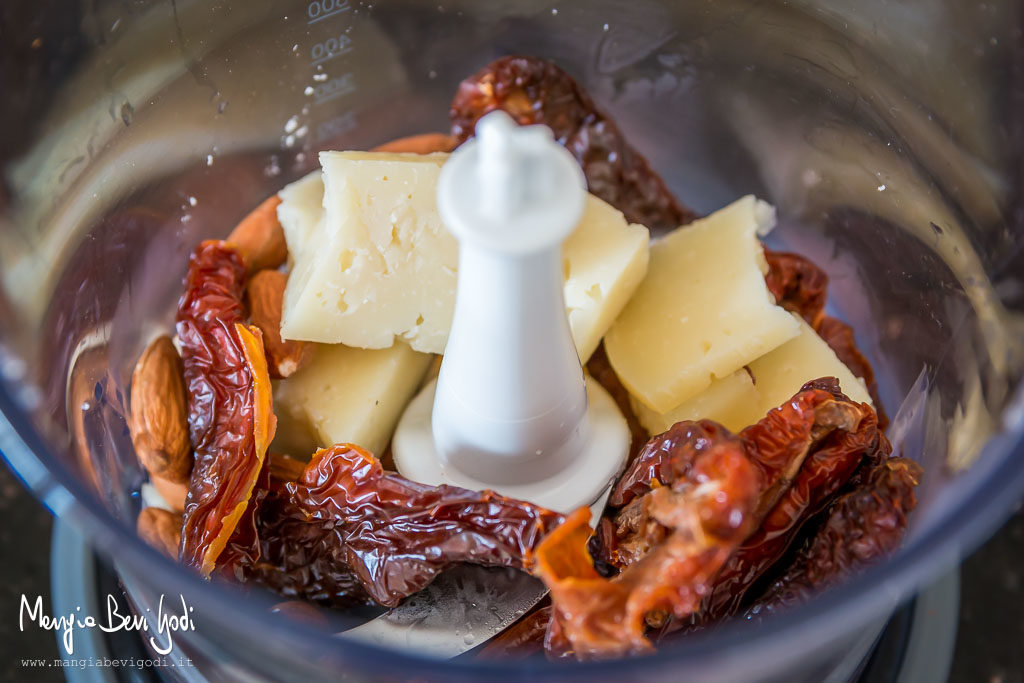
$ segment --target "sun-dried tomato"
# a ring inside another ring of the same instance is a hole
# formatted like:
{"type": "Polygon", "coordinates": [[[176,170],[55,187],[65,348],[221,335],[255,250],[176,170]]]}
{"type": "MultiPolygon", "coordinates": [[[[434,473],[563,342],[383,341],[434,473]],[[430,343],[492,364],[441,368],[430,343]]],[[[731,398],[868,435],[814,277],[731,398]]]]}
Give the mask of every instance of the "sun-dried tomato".
{"type": "MultiPolygon", "coordinates": [[[[769,412],[763,419],[740,432],[739,436],[757,450],[761,461],[791,462],[791,449],[803,449],[804,453],[827,433],[839,428],[846,429],[855,428],[862,416],[862,409],[837,392],[834,379],[825,378],[808,383],[787,402],[769,412]]],[[[731,433],[719,424],[709,420],[679,422],[667,431],[650,439],[637,458],[618,481],[609,498],[609,505],[623,507],[658,485],[668,485],[687,476],[694,462],[701,453],[713,447],[731,433]]]]}
{"type": "Polygon", "coordinates": [[[803,317],[832,349],[855,376],[864,380],[875,407],[880,428],[884,431],[888,424],[888,419],[880,399],[872,366],[856,345],[852,328],[844,322],[825,314],[828,278],[821,268],[805,257],[795,253],[779,252],[765,248],[764,252],[769,268],[765,278],[769,290],[782,307],[803,317]]]}
{"type": "Polygon", "coordinates": [[[477,492],[447,485],[427,486],[384,471],[378,459],[355,445],[341,444],[317,452],[297,482],[286,484],[291,504],[304,512],[312,527],[323,531],[318,541],[339,566],[348,567],[375,601],[389,607],[426,586],[439,573],[456,562],[525,569],[528,557],[543,537],[564,520],[560,514],[488,491],[477,492]]]}
{"type": "Polygon", "coordinates": [[[768,288],[780,306],[803,317],[816,330],[823,319],[826,302],[828,278],[823,270],[804,256],[794,253],[780,252],[765,248],[764,253],[769,269],[765,277],[768,288]]]}
{"type": "Polygon", "coordinates": [[[752,529],[757,499],[765,484],[760,471],[743,453],[737,442],[705,452],[693,468],[694,480],[679,482],[673,487],[658,487],[644,497],[651,520],[670,529],[663,541],[613,579],[605,579],[597,573],[587,550],[589,510],[581,507],[543,541],[537,549],[537,572],[551,591],[554,625],[577,659],[603,658],[651,652],[652,646],[644,634],[646,617],[653,612],[685,615],[697,608],[710,580],[738,544],[752,529]]]}
{"type": "Polygon", "coordinates": [[[610,556],[624,570],[611,580],[599,576],[587,551],[589,510],[579,510],[542,542],[537,551],[537,572],[552,592],[553,622],[578,659],[645,653],[653,649],[644,632],[647,625],[663,625],[669,617],[685,618],[697,610],[723,565],[775,505],[810,451],[836,432],[857,430],[865,408],[818,388],[808,388],[736,436],[714,422],[678,423],[665,438],[656,437],[636,460],[612,495],[627,506],[615,518],[617,544],[610,556]]]}
{"type": "Polygon", "coordinates": [[[300,599],[335,608],[347,608],[373,603],[356,576],[339,557],[337,550],[331,543],[333,533],[330,524],[312,521],[304,509],[295,504],[286,486],[301,477],[305,464],[272,452],[264,468],[265,474],[261,481],[267,485],[255,516],[259,547],[258,557],[239,556],[236,563],[223,567],[238,582],[260,584],[288,598],[300,599]]]}
{"type": "Polygon", "coordinates": [[[876,381],[872,366],[856,345],[853,329],[846,323],[833,317],[825,315],[816,330],[821,337],[832,349],[843,364],[847,366],[854,375],[864,380],[875,407],[878,417],[879,428],[885,431],[889,422],[880,398],[876,381]]]}
{"type": "Polygon", "coordinates": [[[177,316],[177,332],[180,342],[187,390],[190,439],[196,456],[186,499],[180,560],[208,576],[246,510],[262,466],[266,450],[276,426],[271,407],[270,384],[259,330],[246,326],[242,300],[246,271],[239,253],[221,241],[205,241],[192,253],[177,316]]]}
{"type": "Polygon", "coordinates": [[[223,576],[240,579],[238,567],[255,565],[261,558],[261,546],[259,530],[259,512],[271,488],[269,461],[268,457],[261,469],[252,493],[249,498],[245,512],[240,517],[223,550],[216,559],[216,570],[223,576]]]}
{"type": "Polygon", "coordinates": [[[916,462],[905,458],[890,458],[879,462],[870,467],[854,490],[842,496],[833,503],[822,526],[800,551],[791,566],[770,587],[747,612],[747,618],[758,618],[768,613],[794,605],[889,555],[899,547],[906,526],[907,516],[916,505],[915,490],[923,471],[916,462]]]}
{"type": "Polygon", "coordinates": [[[654,230],[671,230],[694,219],[697,215],[677,201],[643,156],[629,145],[615,123],[599,109],[587,93],[564,71],[552,63],[535,57],[507,56],[494,61],[461,83],[451,104],[452,135],[461,143],[472,136],[478,119],[493,110],[504,110],[522,125],[545,124],[551,128],[557,141],[568,149],[580,163],[587,181],[589,191],[623,212],[629,221],[642,224],[654,230]]]}
{"type": "MultiPolygon", "coordinates": [[[[862,463],[875,463],[891,454],[891,445],[879,429],[875,412],[862,403],[862,416],[856,431],[837,430],[830,435],[808,455],[786,493],[769,512],[756,532],[752,534],[729,560],[716,580],[712,593],[705,599],[700,617],[702,622],[713,621],[734,614],[739,610],[748,590],[787,550],[805,523],[827,505],[862,463]]],[[[832,379],[834,392],[838,395],[838,384],[832,379]]]]}

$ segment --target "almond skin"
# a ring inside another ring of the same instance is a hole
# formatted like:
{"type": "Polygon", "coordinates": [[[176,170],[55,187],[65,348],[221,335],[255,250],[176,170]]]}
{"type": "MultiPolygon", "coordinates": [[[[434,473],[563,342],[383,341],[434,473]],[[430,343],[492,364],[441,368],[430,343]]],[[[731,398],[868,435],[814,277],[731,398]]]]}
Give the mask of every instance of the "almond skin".
{"type": "Polygon", "coordinates": [[[137,534],[149,544],[172,559],[177,559],[181,537],[182,523],[182,515],[171,511],[153,507],[147,507],[141,511],[137,520],[137,534]]]}
{"type": "Polygon", "coordinates": [[[279,379],[288,377],[309,362],[313,349],[312,343],[295,340],[282,340],[280,332],[284,292],[288,275],[275,270],[263,270],[258,272],[250,279],[246,292],[247,302],[252,323],[261,330],[270,377],[279,379]]]}
{"type": "Polygon", "coordinates": [[[186,499],[189,487],[189,482],[175,482],[156,476],[151,476],[151,483],[156,490],[167,504],[177,513],[183,513],[186,499]]]}
{"type": "Polygon", "coordinates": [[[187,482],[191,471],[193,460],[187,420],[187,401],[182,362],[170,338],[165,335],[154,340],[144,351],[135,368],[132,376],[129,427],[132,441],[141,464],[151,475],[158,476],[173,482],[187,482]]]}
{"type": "Polygon", "coordinates": [[[277,215],[277,208],[282,200],[275,194],[264,201],[238,224],[225,241],[240,252],[249,272],[253,273],[265,269],[276,269],[286,261],[288,253],[283,229],[277,215]]]}
{"type": "Polygon", "coordinates": [[[425,133],[396,139],[375,147],[370,151],[379,152],[426,154],[437,152],[449,152],[454,149],[456,141],[452,136],[440,133],[425,133]]]}

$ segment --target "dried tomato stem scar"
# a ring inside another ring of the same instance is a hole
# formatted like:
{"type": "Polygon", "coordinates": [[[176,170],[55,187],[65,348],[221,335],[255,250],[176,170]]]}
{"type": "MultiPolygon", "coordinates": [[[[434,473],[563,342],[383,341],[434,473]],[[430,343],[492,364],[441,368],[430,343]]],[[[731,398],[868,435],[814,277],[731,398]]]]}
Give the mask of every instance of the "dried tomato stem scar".
{"type": "Polygon", "coordinates": [[[611,397],[593,380],[585,379],[570,333],[562,291],[561,244],[578,225],[585,201],[585,180],[575,158],[555,141],[548,126],[518,126],[507,114],[496,110],[478,121],[475,138],[456,150],[441,171],[437,192],[440,216],[459,243],[459,270],[453,323],[438,379],[413,400],[400,422],[392,443],[397,470],[410,479],[436,485],[446,483],[472,489],[491,488],[505,495],[564,512],[603,501],[611,483],[624,465],[630,442],[628,426],[611,397]]]}

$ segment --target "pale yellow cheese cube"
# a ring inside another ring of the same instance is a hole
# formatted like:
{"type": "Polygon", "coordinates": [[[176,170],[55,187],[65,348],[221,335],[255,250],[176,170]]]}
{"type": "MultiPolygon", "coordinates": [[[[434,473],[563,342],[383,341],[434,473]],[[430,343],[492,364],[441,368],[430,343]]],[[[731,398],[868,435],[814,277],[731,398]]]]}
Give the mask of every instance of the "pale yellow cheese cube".
{"type": "Polygon", "coordinates": [[[840,360],[824,340],[799,317],[795,316],[800,328],[798,336],[732,374],[717,380],[701,393],[666,413],[657,413],[631,396],[633,408],[642,425],[652,434],[662,433],[678,421],[708,419],[718,422],[732,431],[737,432],[761,419],[770,410],[782,404],[799,391],[806,382],[823,377],[837,377],[842,391],[854,401],[873,404],[863,381],[855,376],[840,360]]]}
{"type": "Polygon", "coordinates": [[[631,396],[631,404],[641,425],[652,435],[664,432],[677,422],[691,420],[710,419],[735,432],[759,420],[765,414],[759,410],[761,403],[750,373],[744,368],[713,382],[708,388],[666,413],[658,413],[631,396]]]}
{"type": "Polygon", "coordinates": [[[563,275],[565,279],[564,294],[570,327],[579,356],[584,363],[590,358],[603,337],[641,282],[647,270],[649,255],[649,230],[641,225],[627,223],[622,213],[595,196],[588,195],[580,225],[563,244],[563,275]]]}
{"type": "Polygon", "coordinates": [[[709,387],[713,381],[727,376],[797,335],[799,326],[788,312],[776,305],[763,280],[767,267],[757,233],[773,220],[771,207],[749,195],[707,217],[680,228],[651,246],[650,261],[646,277],[606,335],[605,344],[611,365],[632,395],[657,413],[666,413],[709,387]]]}
{"type": "MultiPolygon", "coordinates": [[[[402,339],[418,351],[443,353],[452,321],[457,273],[457,243],[441,222],[436,207],[436,182],[440,166],[447,154],[419,155],[352,152],[322,153],[323,173],[317,172],[283,189],[279,211],[292,259],[292,271],[285,294],[282,327],[282,337],[380,349],[402,339]]],[[[588,194],[580,224],[563,246],[564,293],[570,327],[582,362],[586,362],[647,271],[649,233],[645,226],[628,224],[621,213],[598,198],[588,194]]]]}
{"type": "Polygon", "coordinates": [[[317,244],[313,236],[320,237],[323,228],[317,224],[324,217],[323,202],[324,188],[320,171],[316,171],[285,187],[278,193],[281,200],[277,210],[278,217],[284,231],[289,250],[289,257],[292,263],[303,260],[307,257],[306,249],[311,247],[315,249],[317,244]]]}
{"type": "Polygon", "coordinates": [[[379,456],[383,454],[401,414],[419,386],[433,359],[432,355],[413,351],[407,344],[399,342],[389,348],[372,350],[349,347],[339,344],[317,345],[311,362],[293,375],[277,384],[275,395],[275,409],[282,421],[301,436],[303,428],[315,437],[320,447],[348,441],[363,447],[379,456]]]}
{"type": "Polygon", "coordinates": [[[424,187],[434,188],[446,154],[427,155],[323,152],[322,156],[324,224],[305,244],[288,245],[296,258],[286,292],[282,322],[282,337],[368,348],[388,348],[397,340],[407,341],[415,350],[428,352],[443,349],[450,324],[457,263],[457,244],[443,226],[435,206],[433,192],[423,192],[424,187]]]}
{"type": "Polygon", "coordinates": [[[749,365],[760,399],[759,411],[762,416],[770,409],[779,405],[796,393],[806,382],[823,377],[836,377],[844,394],[854,401],[874,405],[863,381],[855,376],[840,360],[828,344],[799,316],[793,315],[800,327],[800,335],[749,365]]]}

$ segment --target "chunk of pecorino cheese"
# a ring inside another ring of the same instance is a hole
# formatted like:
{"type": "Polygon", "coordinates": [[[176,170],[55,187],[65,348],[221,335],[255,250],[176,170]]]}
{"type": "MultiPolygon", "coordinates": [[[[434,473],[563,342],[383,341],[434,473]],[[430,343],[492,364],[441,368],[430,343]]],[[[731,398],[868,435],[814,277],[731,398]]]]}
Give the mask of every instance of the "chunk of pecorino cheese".
{"type": "MultiPolygon", "coordinates": [[[[385,348],[401,340],[419,352],[442,353],[446,344],[453,313],[458,260],[457,242],[442,224],[436,206],[436,183],[445,154],[424,155],[352,152],[322,152],[322,173],[312,174],[282,190],[279,212],[292,260],[292,273],[286,289],[282,322],[282,337],[368,348],[385,348]]],[[[598,198],[588,195],[582,220],[563,248],[564,294],[571,331],[581,358],[585,363],[644,276],[647,267],[649,234],[645,226],[628,224],[622,214],[598,198]]]]}
{"type": "Polygon", "coordinates": [[[416,352],[403,342],[399,342],[386,349],[360,349],[339,344],[317,345],[312,360],[293,375],[279,382],[275,389],[275,409],[282,417],[281,423],[314,436],[318,446],[324,447],[339,443],[353,443],[382,456],[400,416],[418,388],[434,357],[430,354],[416,352]]]}
{"type": "Polygon", "coordinates": [[[823,339],[798,316],[794,316],[800,328],[798,336],[752,362],[748,366],[714,382],[705,390],[667,413],[658,413],[632,398],[634,411],[645,429],[652,434],[662,433],[679,421],[705,419],[714,420],[732,431],[737,432],[763,418],[768,411],[782,404],[799,391],[806,382],[823,377],[837,377],[841,390],[852,400],[873,405],[865,384],[847,368],[823,339]]]}
{"type": "Polygon", "coordinates": [[[757,235],[774,221],[773,207],[748,195],[705,218],[679,228],[651,246],[648,273],[604,338],[609,360],[621,381],[634,397],[656,413],[667,413],[708,388],[714,381],[724,378],[799,334],[799,325],[787,311],[776,305],[763,279],[768,267],[757,235]]]}
{"type": "Polygon", "coordinates": [[[652,435],[661,434],[678,422],[710,419],[735,432],[757,421],[764,414],[758,414],[760,400],[751,375],[745,367],[715,381],[704,390],[666,413],[657,413],[631,395],[631,405],[642,426],[652,435]]]}
{"type": "MultiPolygon", "coordinates": [[[[407,342],[414,350],[428,353],[443,349],[451,319],[457,266],[457,244],[441,223],[433,194],[446,154],[417,155],[351,152],[325,152],[320,154],[323,182],[323,219],[304,230],[286,230],[289,251],[295,258],[285,295],[282,320],[282,337],[372,349],[389,348],[398,340],[407,342]],[[289,233],[298,236],[294,245],[289,233]]],[[[289,209],[289,187],[282,192],[279,218],[289,209]]]]}

